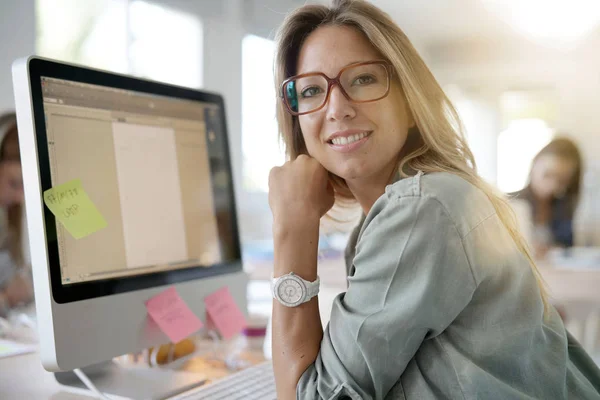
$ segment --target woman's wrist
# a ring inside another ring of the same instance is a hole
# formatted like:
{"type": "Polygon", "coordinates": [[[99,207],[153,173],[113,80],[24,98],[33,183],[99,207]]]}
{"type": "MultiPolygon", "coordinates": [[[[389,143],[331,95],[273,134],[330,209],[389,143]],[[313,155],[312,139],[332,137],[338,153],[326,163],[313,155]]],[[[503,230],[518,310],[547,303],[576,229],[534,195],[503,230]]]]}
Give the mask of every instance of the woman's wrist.
{"type": "Polygon", "coordinates": [[[316,272],[318,248],[319,230],[319,219],[312,219],[308,217],[293,223],[287,222],[282,224],[274,223],[273,231],[274,235],[274,276],[277,277],[292,272],[307,280],[312,281],[316,280],[316,272]]]}
{"type": "Polygon", "coordinates": [[[318,233],[320,222],[320,218],[316,215],[304,214],[291,217],[274,217],[273,226],[273,237],[275,241],[281,241],[290,236],[300,237],[314,233],[315,229],[318,233]]]}

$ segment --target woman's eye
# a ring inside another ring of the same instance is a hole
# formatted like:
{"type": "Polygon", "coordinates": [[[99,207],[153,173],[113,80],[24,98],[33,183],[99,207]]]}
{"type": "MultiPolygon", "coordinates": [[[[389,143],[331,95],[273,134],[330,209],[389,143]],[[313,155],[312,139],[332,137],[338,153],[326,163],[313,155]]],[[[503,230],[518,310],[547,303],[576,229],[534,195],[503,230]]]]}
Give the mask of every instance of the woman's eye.
{"type": "Polygon", "coordinates": [[[355,85],[364,85],[368,84],[373,83],[375,82],[375,78],[373,76],[369,75],[363,75],[358,77],[353,81],[354,86],[355,85]]]}
{"type": "Polygon", "coordinates": [[[315,96],[321,93],[322,92],[320,88],[318,87],[310,87],[303,90],[302,89],[301,95],[303,98],[307,98],[315,96]]]}

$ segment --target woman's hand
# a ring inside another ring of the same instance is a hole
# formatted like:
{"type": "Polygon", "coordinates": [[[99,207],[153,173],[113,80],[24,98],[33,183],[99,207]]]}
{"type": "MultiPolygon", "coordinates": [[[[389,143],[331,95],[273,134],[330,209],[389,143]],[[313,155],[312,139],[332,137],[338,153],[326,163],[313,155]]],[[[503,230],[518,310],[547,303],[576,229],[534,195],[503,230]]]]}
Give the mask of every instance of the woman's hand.
{"type": "Polygon", "coordinates": [[[273,214],[275,226],[281,228],[288,228],[307,223],[318,223],[319,219],[334,205],[334,191],[328,180],[328,171],[316,160],[306,155],[300,155],[295,160],[286,162],[283,166],[273,168],[270,173],[269,180],[269,204],[273,214]]]}

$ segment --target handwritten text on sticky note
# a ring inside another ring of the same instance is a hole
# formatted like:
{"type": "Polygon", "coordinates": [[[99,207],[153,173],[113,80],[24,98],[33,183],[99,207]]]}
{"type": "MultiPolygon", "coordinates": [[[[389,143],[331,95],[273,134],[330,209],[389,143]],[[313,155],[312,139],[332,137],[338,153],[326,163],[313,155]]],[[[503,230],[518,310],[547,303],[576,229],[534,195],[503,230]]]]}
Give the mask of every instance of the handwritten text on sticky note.
{"type": "Polygon", "coordinates": [[[204,301],[208,315],[223,337],[223,338],[228,339],[241,332],[246,326],[246,321],[244,315],[235,302],[228,288],[224,287],[204,298],[204,301]]]}
{"type": "Polygon", "coordinates": [[[149,314],[174,344],[186,338],[200,329],[204,325],[191,310],[179,295],[173,286],[150,299],[145,302],[146,307],[149,314]]]}
{"type": "Polygon", "coordinates": [[[46,205],[60,222],[75,239],[80,239],[106,227],[107,223],[87,194],[84,190],[79,179],[75,179],[64,184],[56,186],[44,192],[43,197],[46,205]]]}

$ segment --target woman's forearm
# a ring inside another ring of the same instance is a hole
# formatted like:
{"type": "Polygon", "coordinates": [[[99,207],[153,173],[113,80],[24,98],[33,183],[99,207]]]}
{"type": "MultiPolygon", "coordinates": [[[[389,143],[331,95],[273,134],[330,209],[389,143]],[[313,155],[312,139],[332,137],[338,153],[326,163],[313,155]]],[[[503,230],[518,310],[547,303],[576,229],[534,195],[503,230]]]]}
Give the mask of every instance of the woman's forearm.
{"type": "MultiPolygon", "coordinates": [[[[273,361],[277,388],[278,400],[295,399],[295,391],[299,379],[308,366],[313,363],[318,354],[323,333],[319,312],[317,296],[308,302],[292,308],[287,307],[274,300],[273,305],[272,333],[273,361]]],[[[319,229],[319,219],[313,220],[307,218],[291,227],[274,225],[274,234],[275,251],[274,258],[274,276],[277,277],[292,272],[309,281],[314,281],[317,276],[317,264],[319,229]]]]}

